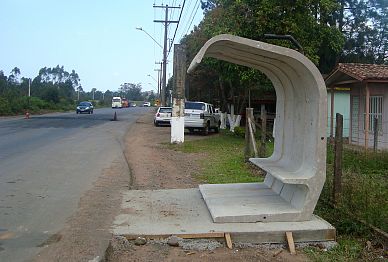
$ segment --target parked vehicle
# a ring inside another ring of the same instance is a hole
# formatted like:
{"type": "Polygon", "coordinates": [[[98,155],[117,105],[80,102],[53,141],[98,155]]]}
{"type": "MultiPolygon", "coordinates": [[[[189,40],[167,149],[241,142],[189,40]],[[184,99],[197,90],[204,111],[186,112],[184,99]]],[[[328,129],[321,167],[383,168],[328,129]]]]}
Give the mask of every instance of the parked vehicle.
{"type": "Polygon", "coordinates": [[[189,131],[191,133],[195,131],[201,131],[206,136],[211,128],[217,133],[219,132],[220,124],[221,124],[220,119],[220,114],[216,113],[214,108],[212,104],[210,104],[203,102],[196,102],[186,101],[185,104],[185,126],[189,131]]]}
{"type": "Polygon", "coordinates": [[[157,126],[161,125],[162,124],[170,125],[171,124],[172,108],[170,107],[159,107],[154,117],[154,125],[157,126]]]}
{"type": "Polygon", "coordinates": [[[144,102],[143,105],[143,107],[150,107],[151,105],[151,103],[149,102],[144,102]]]}
{"type": "Polygon", "coordinates": [[[113,97],[112,100],[112,108],[122,108],[122,98],[120,97],[113,97]]]}
{"type": "Polygon", "coordinates": [[[76,114],[86,113],[91,114],[93,114],[93,111],[94,107],[92,103],[87,101],[83,101],[85,102],[81,102],[77,105],[76,110],[76,114]]]}

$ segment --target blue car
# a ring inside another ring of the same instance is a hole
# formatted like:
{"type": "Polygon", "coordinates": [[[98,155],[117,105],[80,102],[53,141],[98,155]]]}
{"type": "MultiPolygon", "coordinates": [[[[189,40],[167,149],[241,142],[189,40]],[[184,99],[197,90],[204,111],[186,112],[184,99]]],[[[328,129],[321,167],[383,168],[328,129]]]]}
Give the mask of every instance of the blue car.
{"type": "Polygon", "coordinates": [[[93,114],[93,108],[94,108],[91,102],[83,101],[85,102],[80,102],[76,109],[76,113],[79,114],[84,113],[93,114]]]}

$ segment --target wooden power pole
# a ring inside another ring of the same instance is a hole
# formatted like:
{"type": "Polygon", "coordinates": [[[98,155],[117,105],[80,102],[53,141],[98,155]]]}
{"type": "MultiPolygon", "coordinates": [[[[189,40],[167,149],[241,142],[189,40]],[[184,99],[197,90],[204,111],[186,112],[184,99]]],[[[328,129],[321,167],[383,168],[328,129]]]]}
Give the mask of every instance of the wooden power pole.
{"type": "Polygon", "coordinates": [[[164,33],[164,37],[163,58],[163,62],[162,60],[163,65],[162,80],[161,101],[162,106],[166,106],[166,85],[167,81],[166,77],[167,77],[166,71],[167,67],[167,43],[168,29],[168,25],[171,23],[179,23],[179,21],[176,21],[168,20],[168,13],[169,9],[180,8],[180,6],[173,6],[163,5],[157,6],[159,5],[153,5],[154,8],[164,8],[165,10],[165,19],[163,20],[154,20],[154,22],[161,23],[163,23],[165,28],[164,33]]]}

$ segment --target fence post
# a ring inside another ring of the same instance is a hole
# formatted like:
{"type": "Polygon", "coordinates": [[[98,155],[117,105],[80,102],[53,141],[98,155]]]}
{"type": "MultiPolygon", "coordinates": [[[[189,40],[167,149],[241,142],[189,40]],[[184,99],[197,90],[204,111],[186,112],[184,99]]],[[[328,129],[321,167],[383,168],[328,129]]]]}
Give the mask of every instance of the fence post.
{"type": "Polygon", "coordinates": [[[376,116],[373,120],[374,136],[374,147],[373,145],[374,152],[376,152],[378,148],[378,119],[376,116]]]}
{"type": "Polygon", "coordinates": [[[336,124],[334,146],[334,166],[333,189],[333,201],[335,206],[337,205],[340,197],[340,194],[342,190],[342,165],[343,143],[343,117],[340,113],[336,113],[336,124]]]}
{"type": "Polygon", "coordinates": [[[261,140],[259,152],[259,156],[261,157],[265,157],[266,151],[266,128],[267,116],[265,106],[263,103],[261,106],[261,140]]]}

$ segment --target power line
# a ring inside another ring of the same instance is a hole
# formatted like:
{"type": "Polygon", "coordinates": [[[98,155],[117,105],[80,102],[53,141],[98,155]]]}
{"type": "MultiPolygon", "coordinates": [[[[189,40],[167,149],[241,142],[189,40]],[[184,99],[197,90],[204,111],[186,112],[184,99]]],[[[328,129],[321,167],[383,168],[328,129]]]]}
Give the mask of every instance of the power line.
{"type": "MultiPolygon", "coordinates": [[[[198,4],[194,14],[190,23],[187,29],[186,34],[186,36],[192,24],[198,10],[200,6],[200,1],[198,1],[198,4]]],[[[193,11],[195,9],[194,7],[193,11]]]]}
{"type": "MultiPolygon", "coordinates": [[[[188,20],[186,23],[186,21],[190,11],[189,11],[191,7],[192,1],[193,0],[189,0],[187,4],[186,5],[185,11],[186,10],[183,14],[181,20],[181,27],[179,28],[181,33],[180,38],[182,38],[182,35],[184,31],[184,28],[187,26],[188,22],[188,20]]],[[[189,21],[190,19],[190,18],[188,19],[189,21]]]]}
{"type": "Polygon", "coordinates": [[[184,0],[182,6],[181,11],[179,16],[178,21],[173,37],[168,51],[168,55],[170,54],[171,48],[174,42],[175,38],[180,22],[181,18],[184,8],[186,1],[187,0],[184,0]]]}

